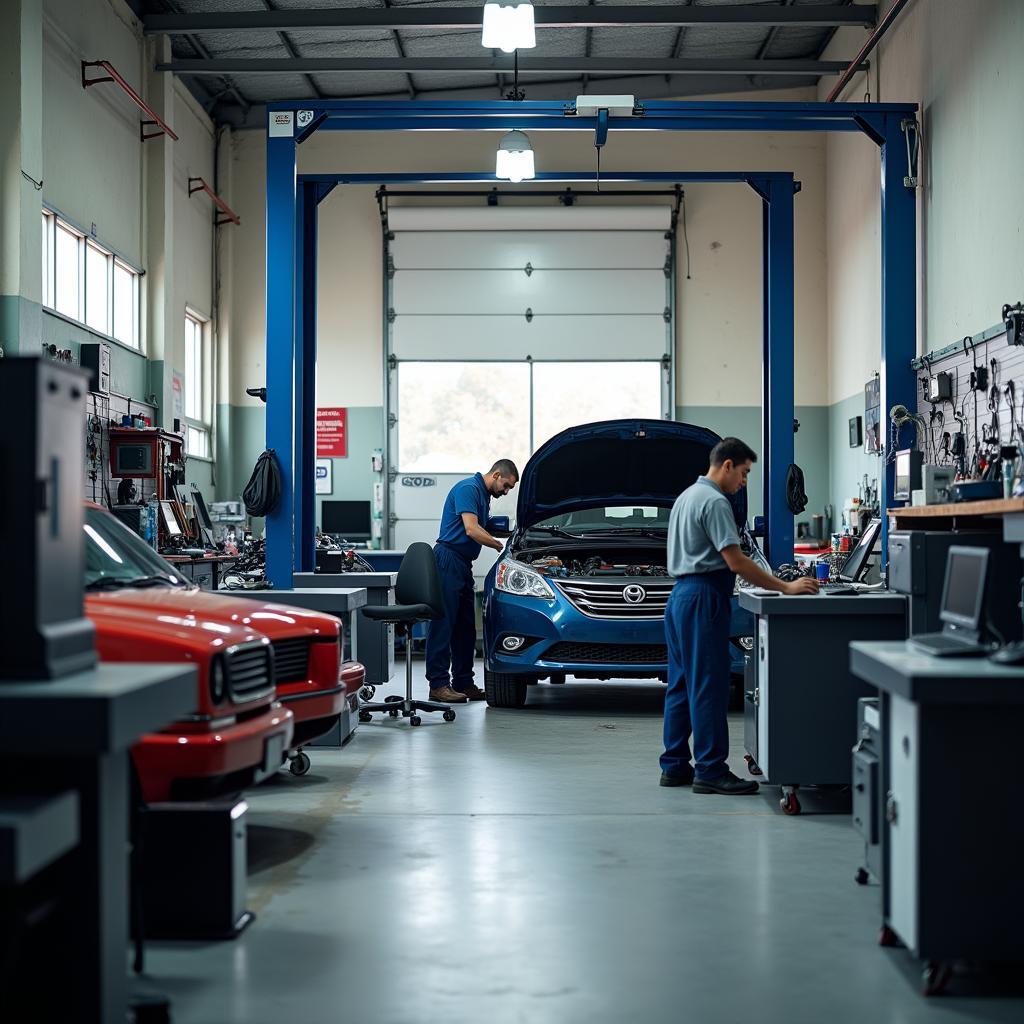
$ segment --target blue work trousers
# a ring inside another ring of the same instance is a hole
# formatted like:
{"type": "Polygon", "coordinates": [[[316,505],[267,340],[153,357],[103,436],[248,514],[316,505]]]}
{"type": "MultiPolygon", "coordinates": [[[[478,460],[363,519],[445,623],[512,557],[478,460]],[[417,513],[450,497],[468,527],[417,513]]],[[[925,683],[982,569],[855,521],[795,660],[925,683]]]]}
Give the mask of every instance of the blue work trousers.
{"type": "Polygon", "coordinates": [[[727,714],[730,682],[729,630],[735,576],[726,569],[715,572],[683,576],[677,580],[666,607],[665,622],[669,670],[664,709],[664,752],[660,760],[662,771],[677,776],[688,776],[692,771],[699,780],[715,779],[726,773],[729,742],[727,714]],[[689,743],[691,732],[693,736],[693,768],[689,743]]]}
{"type": "Polygon", "coordinates": [[[448,685],[463,693],[474,684],[474,664],[476,640],[475,615],[475,591],[471,563],[444,545],[439,543],[433,548],[440,575],[445,611],[444,619],[428,621],[426,648],[426,676],[431,690],[448,685]]]}

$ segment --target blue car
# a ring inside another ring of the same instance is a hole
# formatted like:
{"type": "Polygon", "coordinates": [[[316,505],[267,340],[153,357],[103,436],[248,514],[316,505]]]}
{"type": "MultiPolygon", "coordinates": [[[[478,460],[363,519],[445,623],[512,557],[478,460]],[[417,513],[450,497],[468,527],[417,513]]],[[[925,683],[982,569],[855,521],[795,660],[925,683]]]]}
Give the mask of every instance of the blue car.
{"type": "MultiPolygon", "coordinates": [[[[675,498],[708,468],[710,451],[721,438],[709,429],[678,422],[628,418],[573,427],[549,439],[526,464],[519,485],[516,528],[485,582],[483,619],[486,695],[490,707],[522,707],[529,686],[543,679],[562,684],[569,675],[582,679],[668,678],[663,619],[665,606],[674,582],[665,569],[668,519],[675,498]]],[[[733,672],[742,673],[744,652],[752,646],[753,620],[733,599],[733,672]]],[[[731,499],[745,552],[767,566],[746,529],[746,493],[743,489],[731,499]]]]}

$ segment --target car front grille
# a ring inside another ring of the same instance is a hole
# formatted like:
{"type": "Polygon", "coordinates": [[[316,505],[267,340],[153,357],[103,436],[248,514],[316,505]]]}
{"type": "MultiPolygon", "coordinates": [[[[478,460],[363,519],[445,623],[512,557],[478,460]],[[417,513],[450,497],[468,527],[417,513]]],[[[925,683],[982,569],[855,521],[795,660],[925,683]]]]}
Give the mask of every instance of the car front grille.
{"type": "Polygon", "coordinates": [[[271,647],[269,643],[260,642],[238,646],[227,652],[227,677],[232,699],[237,703],[245,703],[273,693],[275,685],[271,647]]]}
{"type": "Polygon", "coordinates": [[[668,598],[674,585],[674,580],[667,578],[639,577],[627,577],[614,580],[600,580],[589,578],[566,580],[553,580],[561,591],[578,610],[590,617],[602,619],[663,619],[668,598]]]}
{"type": "Polygon", "coordinates": [[[278,684],[307,680],[308,676],[308,666],[310,650],[310,639],[306,636],[273,640],[271,645],[274,655],[275,676],[278,684]]]}
{"type": "Polygon", "coordinates": [[[667,647],[663,644],[616,644],[594,643],[559,642],[543,654],[542,661],[569,664],[603,664],[644,665],[663,664],[667,663],[667,647]]]}

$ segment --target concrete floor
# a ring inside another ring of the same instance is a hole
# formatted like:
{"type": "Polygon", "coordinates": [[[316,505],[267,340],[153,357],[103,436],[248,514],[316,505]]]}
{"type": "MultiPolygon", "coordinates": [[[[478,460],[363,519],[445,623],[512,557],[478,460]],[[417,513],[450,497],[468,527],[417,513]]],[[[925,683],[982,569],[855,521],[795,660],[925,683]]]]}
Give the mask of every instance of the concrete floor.
{"type": "MultiPolygon", "coordinates": [[[[853,884],[860,848],[846,815],[813,814],[813,800],[804,798],[805,816],[790,819],[778,813],[778,790],[766,786],[757,797],[727,798],[657,787],[662,690],[652,684],[574,683],[532,688],[524,711],[489,710],[483,702],[459,709],[455,724],[428,715],[419,729],[375,718],[342,750],[311,749],[313,769],[303,780],[284,773],[249,795],[250,904],[258,919],[236,942],[150,945],[147,974],[151,985],[173,997],[175,1024],[266,1024],[349,1021],[361,1024],[506,1024],[572,1024],[576,1022],[862,1024],[1022,1020],[1024,1001],[957,977],[948,996],[927,1001],[918,994],[919,970],[905,951],[878,948],[880,890],[853,884]]],[[[732,720],[733,768],[742,771],[742,721],[732,720]]],[[[417,666],[417,692],[424,693],[421,662],[417,666]]]]}

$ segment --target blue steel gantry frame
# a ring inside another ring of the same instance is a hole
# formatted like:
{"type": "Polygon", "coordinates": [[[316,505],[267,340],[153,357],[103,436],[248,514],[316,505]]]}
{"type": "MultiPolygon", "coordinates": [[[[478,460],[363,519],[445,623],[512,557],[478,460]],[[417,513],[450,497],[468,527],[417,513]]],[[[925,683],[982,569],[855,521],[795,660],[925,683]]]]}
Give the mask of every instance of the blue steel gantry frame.
{"type": "MultiPolygon", "coordinates": [[[[631,117],[577,117],[574,104],[555,101],[436,102],[320,101],[268,103],[266,242],[267,405],[266,444],[276,452],[284,479],[278,507],[267,519],[267,576],[275,588],[291,588],[293,572],[313,570],[315,518],[315,398],[317,207],[337,184],[496,182],[495,175],[481,172],[392,174],[297,174],[297,147],[317,131],[633,131],[861,131],[879,146],[881,157],[881,406],[884,416],[895,404],[916,407],[916,376],[910,365],[916,354],[916,198],[908,182],[906,130],[916,117],[916,104],[743,103],[666,101],[644,103],[631,117]]],[[[776,566],[793,558],[793,518],[785,501],[785,477],[793,456],[794,372],[794,193],[799,186],[788,171],[601,173],[602,182],[745,182],[763,198],[764,302],[762,471],[768,558],[776,566]]],[[[594,182],[593,172],[538,173],[538,182],[594,182]]],[[[883,510],[892,504],[894,466],[887,460],[880,487],[883,510]]],[[[883,515],[883,552],[888,523],[883,515]]]]}

